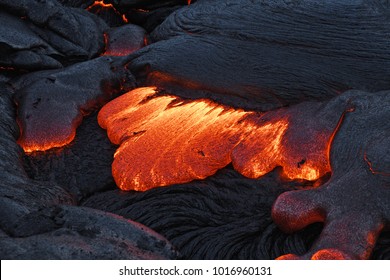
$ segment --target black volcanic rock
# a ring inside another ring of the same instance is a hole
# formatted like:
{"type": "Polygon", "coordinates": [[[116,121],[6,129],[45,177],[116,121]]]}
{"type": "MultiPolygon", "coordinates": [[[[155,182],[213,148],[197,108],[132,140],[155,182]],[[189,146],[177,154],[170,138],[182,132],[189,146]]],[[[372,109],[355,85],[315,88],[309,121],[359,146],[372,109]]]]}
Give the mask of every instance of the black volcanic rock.
{"type": "Polygon", "coordinates": [[[246,178],[231,169],[224,169],[208,179],[185,184],[153,189],[145,192],[125,192],[118,190],[103,192],[92,196],[84,201],[82,205],[114,213],[142,223],[150,227],[170,240],[179,251],[184,259],[272,259],[290,251],[300,254],[306,251],[318,234],[321,227],[317,225],[298,234],[290,235],[282,233],[272,221],[270,216],[271,206],[273,202],[280,193],[299,187],[304,182],[281,182],[278,178],[276,171],[256,180],[246,178]]]}
{"type": "Polygon", "coordinates": [[[75,203],[75,198],[55,183],[43,182],[30,179],[24,171],[21,158],[21,149],[16,143],[19,130],[16,123],[15,108],[11,98],[11,93],[3,83],[0,87],[0,255],[1,259],[169,259],[176,258],[177,254],[169,243],[162,237],[146,227],[132,221],[110,214],[83,207],[68,206],[75,203]]]}
{"type": "Polygon", "coordinates": [[[23,76],[12,85],[17,89],[15,99],[18,105],[18,119],[22,130],[22,134],[19,140],[25,151],[46,150],[53,147],[60,147],[72,141],[76,133],[76,129],[82,120],[83,116],[98,108],[118,93],[134,88],[134,81],[131,75],[120,63],[120,59],[106,56],[57,70],[48,70],[40,72],[36,72],[23,76]]]}
{"type": "Polygon", "coordinates": [[[386,38],[390,30],[388,15],[385,9],[375,2],[359,1],[327,1],[323,3],[315,3],[311,1],[259,1],[241,0],[219,1],[203,0],[178,10],[169,16],[151,35],[152,41],[156,42],[129,57],[129,67],[139,80],[144,80],[144,84],[164,87],[173,94],[191,98],[207,97],[230,105],[266,111],[278,107],[309,100],[326,100],[348,89],[356,89],[368,91],[381,91],[389,88],[390,44],[386,38]]]}
{"type": "MultiPolygon", "coordinates": [[[[187,5],[189,1],[185,0],[111,0],[109,1],[113,3],[120,8],[125,8],[146,9],[156,9],[169,6],[183,5],[187,5]]],[[[191,1],[194,2],[196,1],[191,1]]]]}
{"type": "Polygon", "coordinates": [[[15,142],[19,132],[16,122],[15,108],[11,98],[11,94],[7,89],[5,85],[1,83],[0,88],[0,112],[1,116],[0,121],[0,202],[0,228],[6,232],[11,232],[14,226],[18,225],[18,220],[25,215],[45,207],[63,204],[73,204],[74,200],[72,196],[58,185],[35,181],[28,178],[23,168],[21,157],[22,152],[20,148],[15,142]]]}
{"type": "Polygon", "coordinates": [[[30,70],[35,70],[53,68],[59,68],[63,64],[67,65],[73,62],[86,60],[96,56],[104,49],[104,38],[103,33],[108,27],[104,22],[96,16],[84,10],[80,9],[65,7],[54,0],[41,1],[33,0],[20,0],[14,1],[4,0],[0,0],[1,14],[1,21],[6,21],[7,23],[1,27],[0,44],[1,55],[0,56],[0,65],[10,66],[30,70]]]}
{"type": "Polygon", "coordinates": [[[390,127],[390,91],[379,92],[371,94],[358,91],[350,91],[337,98],[347,101],[350,107],[333,140],[330,156],[332,171],[332,175],[327,183],[315,189],[287,192],[278,197],[273,207],[273,218],[281,228],[287,232],[297,231],[314,222],[324,222],[324,228],[320,236],[311,249],[301,257],[309,259],[322,250],[336,249],[345,257],[355,259],[366,259],[370,256],[378,237],[382,231],[390,228],[390,127]]]}
{"type": "Polygon", "coordinates": [[[20,220],[14,234],[17,238],[0,238],[0,255],[2,259],[129,259],[175,259],[178,255],[168,241],[148,228],[142,225],[118,216],[87,208],[70,206],[62,206],[44,209],[26,216],[20,220]]]}
{"type": "Polygon", "coordinates": [[[120,27],[111,28],[105,33],[106,39],[106,44],[105,55],[122,56],[128,55],[140,49],[146,45],[148,41],[148,37],[146,31],[142,27],[132,24],[127,24],[120,27]]]}
{"type": "Polygon", "coordinates": [[[85,9],[92,5],[95,1],[96,0],[56,0],[60,3],[65,6],[79,8],[85,9]]]}
{"type": "Polygon", "coordinates": [[[62,66],[54,57],[59,56],[61,54],[52,47],[40,37],[34,33],[27,22],[16,16],[0,11],[0,65],[7,67],[30,69],[58,68],[62,66]]]}
{"type": "Polygon", "coordinates": [[[127,18],[130,18],[132,22],[141,26],[146,29],[150,33],[165,20],[170,14],[184,6],[168,6],[152,10],[136,9],[124,9],[126,14],[127,18]]]}
{"type": "MultiPolygon", "coordinates": [[[[119,191],[113,184],[110,165],[115,149],[97,126],[95,114],[88,116],[78,128],[75,140],[64,148],[25,155],[16,143],[20,133],[16,121],[16,100],[21,110],[36,113],[39,106],[51,114],[57,113],[68,128],[75,119],[69,116],[69,109],[79,117],[98,109],[102,100],[95,100],[104,92],[111,92],[113,85],[115,94],[135,85],[134,77],[124,70],[121,58],[94,58],[104,51],[104,34],[109,28],[102,20],[84,10],[95,1],[63,0],[0,0],[0,258],[8,259],[149,259],[178,257],[169,242],[177,248],[184,259],[271,259],[289,253],[309,258],[317,251],[329,246],[342,248],[353,254],[376,243],[370,258],[390,259],[389,210],[389,114],[388,93],[365,93],[353,91],[346,95],[345,103],[351,105],[335,137],[331,152],[332,174],[313,182],[298,181],[288,182],[280,180],[278,169],[257,180],[245,178],[228,168],[205,180],[151,190],[143,193],[119,191]],[[316,223],[290,235],[280,230],[296,231],[288,226],[314,202],[327,214],[324,225],[316,223]],[[279,227],[271,219],[272,206],[279,196],[278,204],[288,211],[279,227]],[[64,67],[64,69],[41,71],[22,76],[10,83],[18,93],[15,98],[4,83],[14,76],[29,71],[64,67]],[[127,218],[140,222],[165,236],[164,238],[127,218]],[[284,197],[295,199],[296,195],[303,203],[282,202],[284,197]],[[53,104],[43,98],[52,97],[53,104]],[[66,67],[90,59],[94,60],[66,67]]],[[[308,100],[328,100],[350,88],[372,92],[390,89],[389,13],[386,1],[344,0],[340,1],[278,0],[198,0],[187,6],[187,0],[107,0],[134,23],[141,25],[149,32],[153,30],[151,45],[127,57],[128,69],[136,76],[137,84],[164,86],[167,91],[186,98],[205,97],[236,107],[266,111],[308,100]]],[[[36,118],[35,127],[45,129],[58,120],[51,115],[47,118],[36,118]]]]}
{"type": "Polygon", "coordinates": [[[76,199],[80,201],[96,193],[117,188],[112,175],[111,166],[116,147],[110,143],[105,131],[98,126],[97,119],[97,114],[94,113],[84,119],[77,131],[76,136],[74,140],[71,144],[64,147],[43,152],[37,152],[25,155],[25,168],[28,175],[35,180],[44,181],[50,181],[54,182],[73,194],[76,199]]]}

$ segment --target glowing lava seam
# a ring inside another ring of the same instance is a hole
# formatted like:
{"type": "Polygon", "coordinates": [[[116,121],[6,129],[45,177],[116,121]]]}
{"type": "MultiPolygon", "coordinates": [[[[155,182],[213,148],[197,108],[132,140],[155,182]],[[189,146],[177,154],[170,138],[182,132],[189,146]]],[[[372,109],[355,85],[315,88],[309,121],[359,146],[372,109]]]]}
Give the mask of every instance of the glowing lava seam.
{"type": "Polygon", "coordinates": [[[197,179],[202,179],[214,174],[218,170],[231,163],[237,171],[250,178],[257,178],[269,172],[278,166],[282,166],[285,176],[291,179],[315,180],[331,170],[328,158],[329,143],[342,113],[333,117],[323,125],[319,124],[316,118],[302,115],[302,111],[315,116],[321,107],[322,103],[308,102],[287,108],[265,113],[248,112],[221,105],[205,99],[188,101],[169,95],[158,96],[156,88],[137,88],[105,105],[99,113],[98,118],[100,126],[106,129],[110,140],[120,146],[116,152],[112,168],[114,180],[121,189],[143,191],[156,187],[188,182],[197,179]]]}
{"type": "Polygon", "coordinates": [[[95,1],[93,4],[86,8],[86,10],[90,11],[94,8],[101,8],[112,9],[114,12],[122,17],[123,22],[128,23],[128,20],[125,14],[121,14],[114,6],[114,5],[110,3],[108,4],[105,3],[104,0],[97,0],[99,1],[95,1]]]}

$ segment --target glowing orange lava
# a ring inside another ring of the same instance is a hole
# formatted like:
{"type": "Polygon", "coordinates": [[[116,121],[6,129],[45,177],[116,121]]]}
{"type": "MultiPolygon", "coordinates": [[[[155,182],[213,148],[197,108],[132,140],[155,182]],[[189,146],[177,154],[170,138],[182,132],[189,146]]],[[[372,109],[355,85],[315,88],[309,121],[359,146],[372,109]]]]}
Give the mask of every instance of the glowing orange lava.
{"type": "Polygon", "coordinates": [[[89,10],[93,8],[94,7],[101,7],[110,8],[114,8],[114,7],[111,3],[109,4],[104,3],[104,0],[98,0],[96,1],[86,9],[89,10]]]}
{"type": "Polygon", "coordinates": [[[53,127],[49,124],[48,124],[47,128],[40,131],[32,130],[27,130],[21,131],[21,136],[17,141],[19,145],[23,148],[24,152],[29,153],[40,151],[45,151],[50,149],[63,147],[67,145],[73,141],[76,135],[76,129],[81,121],[79,117],[71,124],[66,124],[61,126],[53,127]]]}
{"type": "Polygon", "coordinates": [[[86,8],[89,11],[94,8],[101,8],[112,9],[116,14],[120,15],[123,21],[124,22],[128,23],[128,20],[125,15],[120,13],[111,3],[107,4],[103,1],[105,0],[96,0],[93,4],[86,8]]]}
{"type": "Polygon", "coordinates": [[[315,113],[321,104],[317,105],[309,103],[262,114],[240,110],[218,104],[206,99],[196,100],[185,100],[169,95],[158,95],[157,88],[137,88],[106,104],[97,116],[101,127],[105,128],[111,141],[120,146],[115,155],[112,168],[115,181],[121,189],[144,191],[155,187],[187,182],[208,177],[231,162],[237,171],[248,177],[257,178],[269,172],[278,166],[282,166],[286,177],[293,179],[315,180],[331,170],[327,155],[328,143],[339,118],[337,115],[329,129],[329,122],[323,125],[319,124],[316,129],[309,129],[317,120],[307,120],[307,115],[298,114],[304,109],[310,113],[315,113]]]}

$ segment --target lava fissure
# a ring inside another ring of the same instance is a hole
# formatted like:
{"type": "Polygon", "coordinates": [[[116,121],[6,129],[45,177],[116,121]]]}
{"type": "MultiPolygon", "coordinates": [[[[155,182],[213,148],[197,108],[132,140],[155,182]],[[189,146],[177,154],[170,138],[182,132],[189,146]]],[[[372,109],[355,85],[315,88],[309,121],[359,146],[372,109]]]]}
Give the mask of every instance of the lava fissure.
{"type": "Polygon", "coordinates": [[[388,176],[390,176],[390,173],[382,172],[378,171],[377,172],[374,168],[372,163],[368,158],[366,153],[365,152],[363,158],[364,160],[367,164],[371,173],[375,175],[388,176]]]}
{"type": "Polygon", "coordinates": [[[86,10],[91,11],[95,8],[100,9],[102,8],[109,9],[113,10],[115,14],[119,15],[122,19],[124,23],[128,23],[129,22],[125,14],[121,14],[115,7],[114,5],[110,3],[108,4],[105,3],[104,0],[98,0],[93,3],[93,4],[86,8],[86,10]]]}

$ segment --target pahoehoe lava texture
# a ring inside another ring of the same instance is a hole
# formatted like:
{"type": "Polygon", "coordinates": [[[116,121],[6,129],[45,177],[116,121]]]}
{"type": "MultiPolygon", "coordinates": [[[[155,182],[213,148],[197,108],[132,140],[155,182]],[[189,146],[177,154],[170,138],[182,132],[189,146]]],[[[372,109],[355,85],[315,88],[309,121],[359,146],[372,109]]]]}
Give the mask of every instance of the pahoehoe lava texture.
{"type": "Polygon", "coordinates": [[[105,131],[98,126],[97,119],[97,114],[94,113],[84,119],[77,131],[77,135],[72,143],[64,147],[43,152],[36,152],[32,154],[25,155],[25,167],[26,171],[31,178],[42,181],[50,181],[55,182],[71,193],[79,201],[95,193],[110,189],[117,188],[113,179],[111,169],[112,160],[116,147],[110,143],[105,131]]]}
{"type": "Polygon", "coordinates": [[[129,67],[139,80],[144,79],[146,85],[164,87],[173,94],[185,97],[208,97],[226,104],[238,107],[265,110],[303,101],[328,99],[347,89],[374,91],[389,89],[390,43],[386,38],[390,31],[390,26],[386,10],[375,1],[327,1],[319,3],[311,1],[262,1],[240,0],[217,1],[203,0],[175,11],[150,35],[154,43],[130,57],[129,67]]]}
{"type": "MultiPolygon", "coordinates": [[[[273,259],[286,253],[304,254],[308,249],[321,231],[321,225],[315,224],[294,234],[288,234],[281,232],[271,219],[270,214],[272,204],[277,196],[286,191],[304,187],[309,188],[311,184],[305,186],[297,182],[280,182],[276,173],[271,173],[259,179],[247,179],[229,168],[221,171],[204,181],[172,186],[168,188],[157,188],[143,193],[115,190],[94,195],[85,201],[83,205],[88,206],[115,213],[142,223],[152,228],[169,239],[180,252],[183,259],[273,259]]],[[[388,235],[383,234],[379,240],[378,245],[374,252],[374,258],[389,259],[388,245],[390,240],[388,235]]]]}
{"type": "Polygon", "coordinates": [[[229,168],[223,170],[206,180],[162,188],[153,189],[142,193],[116,190],[100,193],[92,196],[83,203],[84,206],[93,207],[129,218],[147,225],[168,238],[180,252],[183,259],[273,259],[290,251],[299,254],[304,253],[317,235],[321,227],[317,225],[297,234],[289,235],[282,233],[272,221],[270,215],[271,206],[276,197],[281,193],[289,189],[293,189],[300,185],[294,182],[286,183],[279,182],[276,173],[271,173],[262,178],[257,180],[246,178],[229,168]]]}
{"type": "Polygon", "coordinates": [[[148,40],[146,32],[144,29],[136,25],[130,24],[126,24],[126,25],[109,29],[105,34],[106,38],[106,47],[104,55],[119,56],[124,56],[132,53],[136,51],[145,46],[148,40]]]}
{"type": "MultiPolygon", "coordinates": [[[[324,228],[320,236],[311,249],[301,257],[317,259],[328,258],[366,259],[370,256],[379,235],[384,229],[388,230],[390,225],[390,125],[388,121],[390,117],[390,92],[386,91],[369,95],[361,92],[350,92],[342,97],[349,102],[351,109],[345,116],[340,128],[334,139],[330,157],[332,168],[332,175],[329,181],[318,188],[307,190],[287,192],[278,197],[273,207],[273,218],[280,228],[288,232],[299,230],[311,223],[318,222],[324,222],[324,228]]],[[[296,256],[289,255],[283,258],[296,258],[296,256]]]]}
{"type": "Polygon", "coordinates": [[[97,56],[104,49],[104,40],[103,33],[108,27],[103,20],[92,14],[84,10],[71,8],[63,6],[55,0],[48,0],[44,1],[34,0],[0,0],[0,44],[0,66],[8,66],[30,70],[35,70],[57,68],[62,67],[62,64],[68,65],[77,61],[83,61],[97,56]]]}
{"type": "Polygon", "coordinates": [[[16,138],[19,132],[15,119],[15,109],[11,97],[11,92],[6,88],[5,84],[0,84],[0,112],[1,116],[0,121],[0,173],[1,177],[0,184],[0,213],[0,228],[9,234],[13,232],[13,228],[17,226],[19,219],[25,215],[35,211],[41,208],[54,206],[60,204],[73,204],[73,199],[68,193],[58,186],[35,181],[29,179],[23,168],[21,157],[22,152],[20,148],[16,143],[16,138]]]}
{"type": "Polygon", "coordinates": [[[389,92],[379,92],[390,89],[389,6],[383,1],[347,0],[338,1],[280,0],[197,0],[107,0],[119,13],[84,11],[95,1],[65,0],[0,0],[0,258],[5,259],[144,259],[177,258],[170,241],[185,259],[236,259],[309,258],[359,258],[390,259],[389,208],[389,92]],[[228,166],[210,178],[181,185],[153,189],[142,193],[115,189],[110,166],[115,148],[104,136],[96,121],[96,109],[105,102],[100,99],[102,92],[112,93],[103,81],[114,79],[116,94],[136,86],[154,86],[185,98],[207,98],[232,107],[267,112],[285,106],[287,110],[295,104],[310,101],[327,101],[350,89],[365,91],[352,91],[332,100],[344,100],[348,106],[334,140],[330,155],[331,173],[315,182],[282,180],[280,167],[259,179],[247,179],[228,166]],[[22,116],[21,124],[36,115],[35,126],[46,125],[35,109],[45,104],[50,119],[62,109],[66,113],[59,118],[65,130],[74,132],[85,113],[91,113],[78,128],[75,140],[66,146],[46,153],[30,153],[25,155],[16,142],[20,135],[16,120],[16,107],[13,101],[18,101],[19,113],[36,112],[22,116]],[[151,32],[149,45],[123,58],[97,57],[106,51],[104,34],[114,33],[109,44],[121,42],[122,33],[134,38],[135,49],[142,46],[143,29],[132,31],[130,27],[108,28],[126,22],[125,18],[151,32]],[[16,77],[11,83],[16,91],[16,96],[2,83],[16,77]],[[43,98],[51,95],[61,105],[54,107],[43,98]],[[98,64],[102,69],[93,69],[98,64]]]}
{"type": "Polygon", "coordinates": [[[83,116],[95,110],[123,90],[134,88],[134,81],[131,74],[120,65],[120,59],[113,57],[105,56],[57,70],[47,70],[24,75],[12,84],[16,89],[15,99],[18,106],[18,118],[21,130],[20,144],[26,152],[43,151],[55,147],[61,147],[71,142],[75,137],[76,129],[81,123],[83,116]]]}
{"type": "Polygon", "coordinates": [[[17,144],[18,130],[16,122],[15,107],[12,101],[12,94],[5,84],[0,84],[0,245],[0,259],[167,259],[176,258],[177,253],[166,239],[142,225],[115,215],[91,209],[74,206],[76,201],[75,197],[53,182],[43,182],[30,179],[24,171],[21,158],[22,150],[17,144]]]}
{"type": "Polygon", "coordinates": [[[17,230],[23,234],[14,239],[0,239],[0,254],[2,258],[19,259],[134,259],[175,259],[177,254],[168,241],[148,228],[140,224],[115,215],[87,208],[71,206],[57,206],[39,211],[26,216],[19,220],[17,230]]]}

